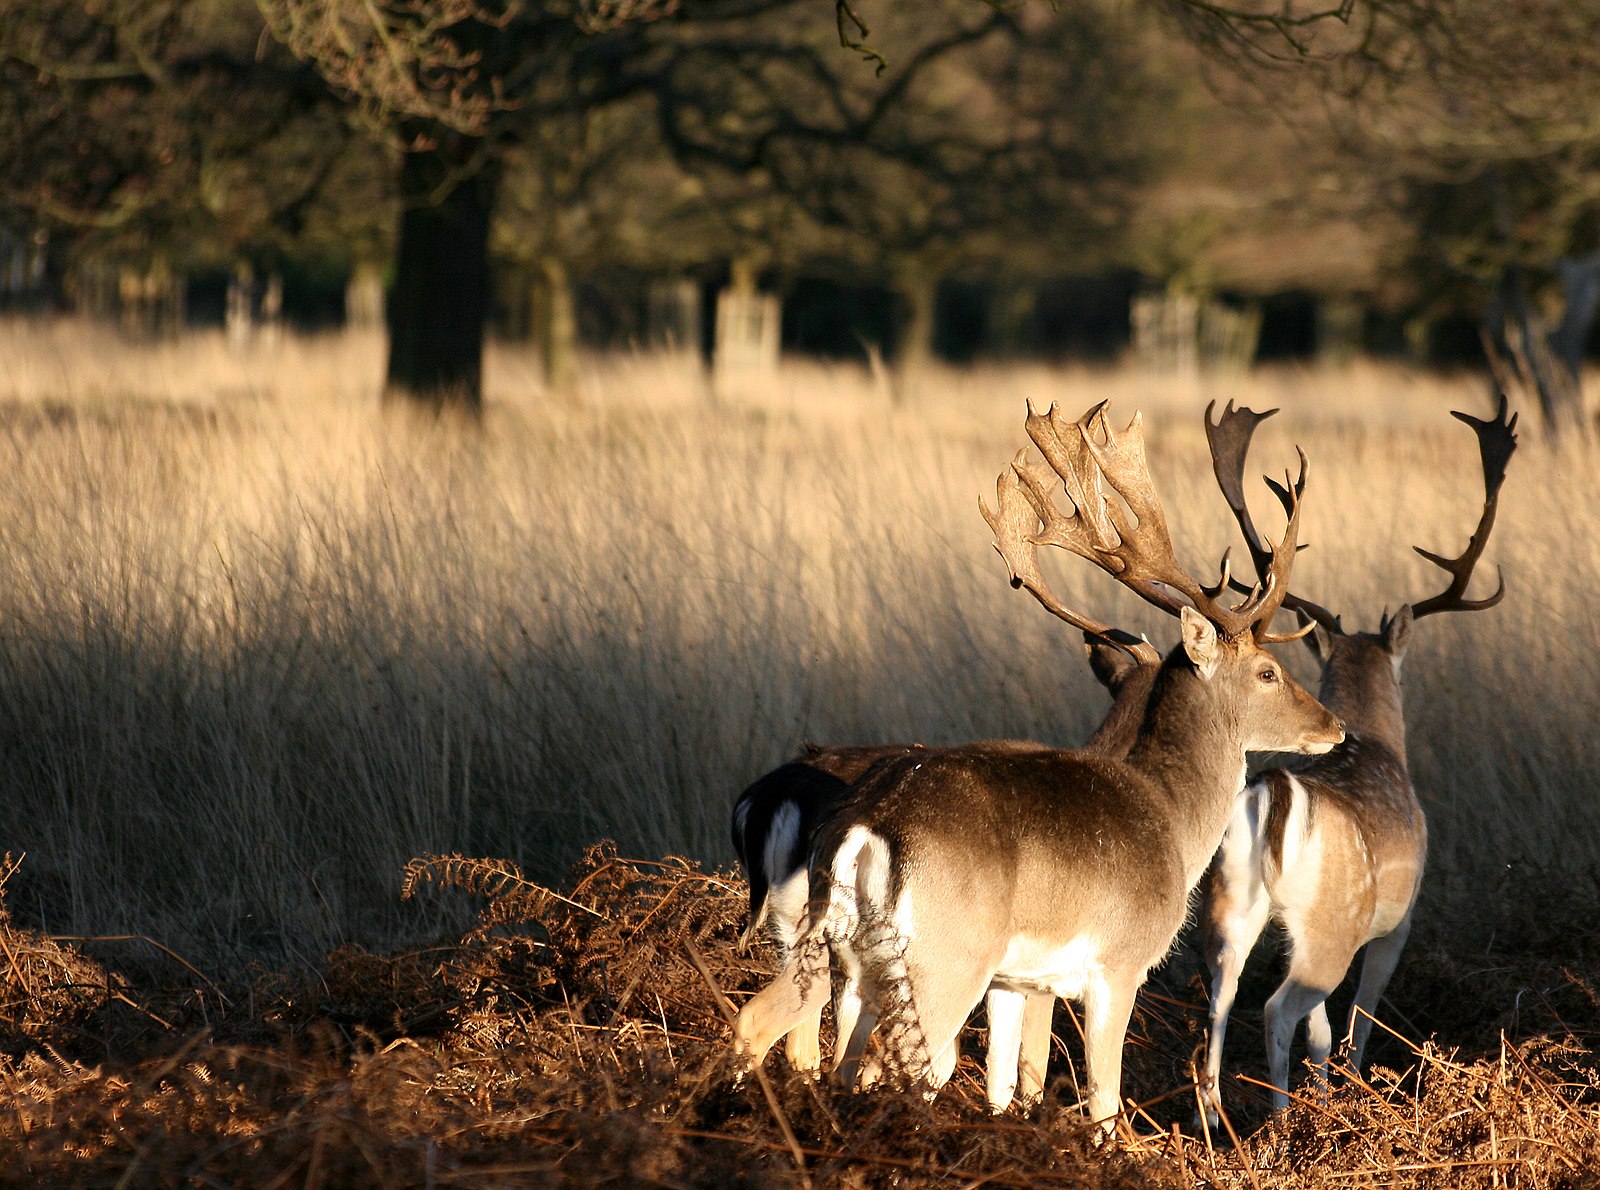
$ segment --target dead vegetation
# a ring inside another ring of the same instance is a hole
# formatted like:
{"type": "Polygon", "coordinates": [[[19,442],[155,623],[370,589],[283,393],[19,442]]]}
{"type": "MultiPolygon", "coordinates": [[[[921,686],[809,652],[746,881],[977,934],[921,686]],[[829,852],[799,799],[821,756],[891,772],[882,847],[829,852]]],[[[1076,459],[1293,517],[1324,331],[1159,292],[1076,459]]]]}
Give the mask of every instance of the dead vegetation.
{"type": "Polygon", "coordinates": [[[81,1021],[98,1005],[122,994],[122,980],[82,953],[41,932],[16,927],[3,900],[3,889],[22,861],[8,852],[0,861],[0,953],[4,962],[4,978],[0,985],[0,1047],[9,1052],[25,1051],[31,1043],[48,1040],[52,1033],[81,1021]]]}
{"type": "MultiPolygon", "coordinates": [[[[1128,1063],[1127,1094],[1143,1105],[1121,1143],[1099,1152],[1075,1113],[1071,1063],[1057,1058],[1048,1106],[1032,1115],[987,1116],[977,1064],[969,1058],[935,1103],[895,1090],[851,1096],[789,1076],[775,1059],[760,1078],[737,1084],[728,1060],[726,1013],[769,976],[768,955],[737,953],[746,893],[738,879],[679,859],[624,861],[605,843],[592,847],[558,890],[536,885],[508,862],[437,855],[414,860],[405,874],[408,895],[482,897],[474,926],[450,944],[388,956],[343,947],[311,973],[252,972],[228,988],[124,983],[80,951],[0,918],[0,1014],[7,1050],[0,1062],[0,1184],[94,1186],[812,1186],[1321,1187],[1360,1185],[1576,1187],[1600,1184],[1600,1058],[1592,1047],[1600,997],[1572,970],[1531,973],[1556,982],[1507,1006],[1529,1027],[1515,1039],[1504,1025],[1453,1049],[1390,1038],[1389,1060],[1322,1099],[1306,1090],[1286,1114],[1270,1119],[1246,1101],[1234,1116],[1243,1143],[1194,1136],[1192,1066],[1201,1010],[1197,985],[1181,985],[1183,954],[1142,999],[1128,1063]]],[[[1511,994],[1514,977],[1456,988],[1458,1001],[1511,994]]],[[[1441,956],[1424,953],[1407,994],[1424,991],[1441,956]]]]}

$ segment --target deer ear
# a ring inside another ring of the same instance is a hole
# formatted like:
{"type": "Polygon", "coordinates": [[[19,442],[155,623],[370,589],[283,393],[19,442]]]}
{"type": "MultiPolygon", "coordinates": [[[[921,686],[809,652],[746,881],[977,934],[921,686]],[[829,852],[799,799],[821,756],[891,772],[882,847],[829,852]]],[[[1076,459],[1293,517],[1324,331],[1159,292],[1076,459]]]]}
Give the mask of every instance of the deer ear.
{"type": "MultiPolygon", "coordinates": [[[[1333,645],[1333,634],[1319,623],[1306,635],[1300,638],[1321,665],[1326,665],[1331,658],[1333,645]]],[[[1312,622],[1311,617],[1296,607],[1295,614],[1301,628],[1312,622]]]]}
{"type": "Polygon", "coordinates": [[[1326,665],[1332,658],[1334,646],[1334,636],[1332,632],[1319,624],[1305,639],[1308,645],[1321,664],[1326,665]]]}
{"type": "Polygon", "coordinates": [[[1138,667],[1138,662],[1126,651],[1086,633],[1085,638],[1085,650],[1091,670],[1098,681],[1114,694],[1126,680],[1130,673],[1138,667]]]}
{"type": "Polygon", "coordinates": [[[1400,607],[1393,617],[1387,620],[1383,628],[1384,644],[1396,663],[1402,660],[1408,644],[1413,622],[1413,612],[1409,603],[1400,607]]]}
{"type": "Polygon", "coordinates": [[[1216,627],[1204,616],[1192,608],[1186,606],[1181,609],[1181,638],[1183,648],[1203,679],[1210,680],[1221,660],[1221,646],[1216,627]]]}

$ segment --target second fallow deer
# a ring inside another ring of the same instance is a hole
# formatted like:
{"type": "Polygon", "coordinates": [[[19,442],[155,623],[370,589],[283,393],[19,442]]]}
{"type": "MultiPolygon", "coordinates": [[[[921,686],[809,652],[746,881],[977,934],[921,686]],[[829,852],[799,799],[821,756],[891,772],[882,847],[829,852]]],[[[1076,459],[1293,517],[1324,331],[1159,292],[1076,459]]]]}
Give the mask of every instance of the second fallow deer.
{"type": "MultiPolygon", "coordinates": [[[[808,745],[799,756],[754,780],[736,799],[732,817],[732,843],[748,879],[750,894],[749,921],[740,939],[741,949],[762,933],[776,950],[780,970],[787,965],[805,918],[809,897],[809,857],[816,829],[859,781],[879,763],[910,755],[926,757],[947,750],[913,743],[884,745],[808,745]]],[[[785,1049],[792,1068],[807,1073],[821,1069],[820,1030],[823,1004],[814,1003],[810,1016],[785,1035],[785,1049]]],[[[845,980],[834,999],[835,1019],[842,1043],[835,1046],[836,1062],[854,1025],[859,1000],[854,985],[845,980]]],[[[998,740],[966,745],[967,750],[1030,751],[1047,747],[1025,741],[998,740]]]]}
{"type": "MultiPolygon", "coordinates": [[[[1515,447],[1514,423],[1502,398],[1496,417],[1486,421],[1455,412],[1477,434],[1486,491],[1481,517],[1465,551],[1453,560],[1416,550],[1452,576],[1445,591],[1383,617],[1377,632],[1345,632],[1338,616],[1291,593],[1283,604],[1316,626],[1308,641],[1321,664],[1320,700],[1346,723],[1346,741],[1323,757],[1261,773],[1244,791],[1204,884],[1202,923],[1204,952],[1212,979],[1207,1067],[1208,1115],[1215,1124],[1223,1042],[1242,967],[1268,920],[1280,922],[1290,944],[1288,973],[1265,1007],[1266,1047],[1275,1108],[1287,1105],[1290,1044],[1299,1022],[1306,1018],[1310,1060],[1325,1073],[1333,1041],[1325,1002],[1363,946],[1365,957],[1345,1036],[1351,1068],[1359,1069],[1376,1007],[1405,945],[1425,863],[1428,837],[1425,818],[1408,773],[1400,670],[1414,622],[1437,612],[1485,610],[1504,596],[1503,577],[1495,594],[1478,601],[1465,598],[1472,573],[1489,537],[1507,461],[1515,447]]],[[[1214,425],[1207,410],[1207,430],[1217,477],[1254,555],[1267,556],[1245,504],[1241,480],[1250,436],[1267,414],[1230,406],[1214,425]]]]}
{"type": "Polygon", "coordinates": [[[1169,949],[1188,912],[1189,895],[1214,854],[1243,781],[1247,751],[1325,752],[1344,738],[1339,720],[1299,687],[1265,649],[1268,623],[1285,595],[1295,549],[1304,462],[1283,537],[1259,571],[1260,585],[1236,607],[1223,600],[1227,580],[1204,587],[1179,566],[1148,471],[1140,421],[1116,433],[1099,405],[1077,421],[1029,412],[1027,430],[1045,463],[1019,456],[997,483],[998,511],[984,510],[1013,578],[1051,612],[1084,630],[1100,629],[1052,595],[1038,567],[1037,546],[1051,544],[1085,558],[1181,623],[1180,643],[1160,664],[1129,754],[1121,761],[1085,751],[899,758],[874,770],[822,826],[812,853],[810,913],[787,968],[740,1009],[734,1046],[753,1066],[827,994],[828,966],[822,952],[861,987],[862,1009],[838,1071],[852,1082],[867,1038],[883,1016],[890,1027],[883,1043],[889,1067],[930,1089],[944,1084],[955,1066],[958,1031],[980,998],[1018,1022],[1031,995],[1063,996],[1083,1001],[1089,1116],[1109,1128],[1119,1112],[1122,1046],[1136,990],[1169,949]],[[1064,513],[1051,495],[1059,479],[1073,508],[1064,513]]]}
{"type": "MultiPolygon", "coordinates": [[[[756,779],[736,799],[732,817],[732,841],[750,886],[749,922],[740,940],[741,948],[763,933],[776,949],[780,970],[788,962],[805,917],[809,893],[809,855],[816,828],[875,765],[893,758],[947,751],[918,744],[807,746],[798,756],[756,779]]],[[[1054,1004],[1053,996],[1031,997],[1020,1022],[1009,1016],[1003,1000],[991,1008],[990,1059],[985,1067],[988,1100],[1000,1111],[1017,1094],[1026,1106],[1042,1099],[1054,1004]]],[[[1085,650],[1092,672],[1113,695],[1113,706],[1084,748],[1114,757],[1124,757],[1132,744],[1161,658],[1152,646],[1129,639],[1114,643],[1085,631],[1085,650]]],[[[809,1017],[784,1036],[785,1049],[792,1068],[811,1073],[821,1069],[820,1031],[823,1004],[816,1003],[809,1017]]],[[[859,1003],[858,988],[841,981],[834,998],[837,1063],[854,1026],[859,1003]]],[[[1037,751],[1048,746],[1024,741],[1000,740],[957,746],[962,752],[1037,751]]]]}

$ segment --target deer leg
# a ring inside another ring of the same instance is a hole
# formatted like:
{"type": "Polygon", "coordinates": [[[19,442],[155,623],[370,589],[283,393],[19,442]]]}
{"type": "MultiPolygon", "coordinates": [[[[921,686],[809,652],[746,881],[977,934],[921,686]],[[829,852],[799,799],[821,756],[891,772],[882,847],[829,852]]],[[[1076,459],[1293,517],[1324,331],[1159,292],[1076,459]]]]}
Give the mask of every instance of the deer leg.
{"type": "MultiPolygon", "coordinates": [[[[834,996],[835,1045],[834,1066],[835,1070],[843,1062],[846,1049],[855,1032],[863,1005],[859,980],[846,975],[838,983],[834,996]]],[[[865,1045],[865,1037],[860,1044],[865,1045]]]]}
{"type": "MultiPolygon", "coordinates": [[[[1313,887],[1286,890],[1281,881],[1277,890],[1281,917],[1291,943],[1288,975],[1265,1006],[1266,1044],[1274,1110],[1287,1106],[1292,1037],[1300,1021],[1317,1010],[1318,1014],[1308,1025],[1309,1058],[1325,1072],[1330,1040],[1324,1001],[1344,978],[1371,922],[1371,878],[1346,887],[1342,895],[1356,903],[1342,913],[1317,913],[1316,906],[1338,904],[1330,875],[1313,887]]],[[[1324,874],[1338,870],[1338,865],[1329,863],[1324,874]]]]}
{"type": "Polygon", "coordinates": [[[872,1086],[879,1080],[881,1073],[876,1062],[864,1061],[866,1045],[879,1018],[876,1006],[864,1000],[848,1039],[841,1036],[841,1048],[834,1070],[835,1079],[843,1087],[854,1089],[858,1081],[864,1079],[863,1086],[872,1086]]]}
{"type": "Polygon", "coordinates": [[[1307,1016],[1307,1059],[1317,1072],[1321,1095],[1325,1096],[1328,1090],[1329,1062],[1332,1046],[1332,1033],[1325,999],[1310,1010],[1307,1016]]]}
{"type": "MultiPolygon", "coordinates": [[[[1325,1002],[1327,996],[1338,981],[1309,981],[1297,974],[1292,963],[1290,973],[1266,1004],[1264,1012],[1267,1055],[1271,1082],[1274,1087],[1272,1099],[1274,1111],[1287,1107],[1290,1064],[1290,1051],[1293,1035],[1300,1021],[1325,1002]]],[[[1325,1008],[1322,1020],[1326,1023],[1325,1008]]]]}
{"type": "Polygon", "coordinates": [[[798,1072],[814,1075],[821,1070],[820,1034],[822,1013],[821,1002],[809,1007],[801,1020],[784,1037],[785,1050],[790,1066],[798,1072]]]}
{"type": "Polygon", "coordinates": [[[836,1034],[834,1073],[837,1081],[848,1088],[854,1088],[861,1073],[863,1056],[869,1039],[878,1021],[882,989],[866,982],[866,972],[853,949],[844,948],[836,955],[843,979],[835,1002],[836,1034]]]}
{"type": "Polygon", "coordinates": [[[1005,1111],[1014,1097],[1017,1087],[1024,1022],[1028,997],[1023,992],[991,986],[987,994],[988,1044],[986,1060],[986,1094],[990,1111],[997,1114],[1005,1111]]]}
{"type": "Polygon", "coordinates": [[[1352,1005],[1346,1040],[1351,1068],[1359,1072],[1378,1003],[1397,965],[1409,934],[1411,919],[1409,914],[1391,934],[1368,942],[1363,962],[1362,971],[1356,995],[1352,1005]]]}
{"type": "Polygon", "coordinates": [[[920,961],[908,962],[905,989],[909,998],[885,1016],[889,1019],[887,1059],[891,1074],[923,1082],[930,1092],[942,1086],[952,1074],[959,1055],[959,1034],[966,1021],[989,987],[992,967],[964,960],[964,955],[935,953],[942,948],[930,948],[934,953],[923,954],[920,961]]]}
{"type": "Polygon", "coordinates": [[[1055,996],[1050,993],[1033,993],[1028,996],[1023,1012],[1020,1056],[1018,1066],[1018,1095],[1024,1108],[1030,1108],[1042,1102],[1053,1035],[1052,1030],[1055,996]]]}
{"type": "MultiPolygon", "coordinates": [[[[964,976],[946,977],[936,981],[922,981],[915,986],[913,1000],[916,1030],[927,1061],[926,1079],[929,1089],[935,1090],[946,1083],[953,1072],[959,1056],[959,1037],[962,1027],[982,997],[989,982],[989,972],[985,970],[964,976]]],[[[907,1065],[902,1067],[906,1074],[914,1074],[913,1066],[907,1065]]]]}
{"type": "MultiPolygon", "coordinates": [[[[786,969],[794,957],[796,941],[805,923],[809,892],[809,870],[802,865],[776,880],[767,894],[764,908],[768,921],[769,936],[778,953],[780,970],[786,969]]],[[[821,1070],[820,1034],[823,1003],[820,998],[809,999],[807,1012],[784,1037],[785,1051],[791,1067],[797,1071],[814,1075],[821,1070]]]]}
{"type": "Polygon", "coordinates": [[[960,1052],[959,1041],[960,1028],[958,1026],[955,1036],[935,1054],[930,1065],[927,1081],[929,1098],[939,1088],[949,1081],[958,1062],[960,1052]]]}
{"type": "Polygon", "coordinates": [[[1205,957],[1210,974],[1209,1027],[1204,1085],[1206,1122],[1212,1130],[1220,1128],[1222,1055],[1229,1017],[1235,1001],[1241,972],[1270,915],[1271,901],[1256,866],[1246,854],[1241,865],[1230,863],[1229,840],[1225,840],[1214,870],[1205,911],[1206,938],[1205,957]]]}
{"type": "Polygon", "coordinates": [[[828,964],[802,952],[793,957],[769,985],[746,1002],[737,1015],[734,1025],[735,1049],[750,1069],[759,1066],[775,1043],[816,1012],[828,990],[828,964]]]}
{"type": "Polygon", "coordinates": [[[1088,1089],[1087,1109],[1090,1120],[1099,1124],[1108,1135],[1113,1130],[1121,1109],[1121,1072],[1124,1042],[1139,980],[1124,979],[1115,981],[1102,977],[1091,981],[1083,996],[1086,1078],[1088,1089]]]}

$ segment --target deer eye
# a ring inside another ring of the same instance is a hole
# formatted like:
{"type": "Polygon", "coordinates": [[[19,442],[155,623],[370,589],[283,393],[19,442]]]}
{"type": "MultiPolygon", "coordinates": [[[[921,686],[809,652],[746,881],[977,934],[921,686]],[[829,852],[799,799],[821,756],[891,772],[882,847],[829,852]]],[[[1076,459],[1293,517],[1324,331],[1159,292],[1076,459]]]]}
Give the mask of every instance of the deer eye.
{"type": "Polygon", "coordinates": [[[1279,679],[1278,673],[1275,668],[1268,667],[1262,669],[1259,674],[1259,677],[1262,682],[1268,684],[1276,683],[1279,679]]]}

